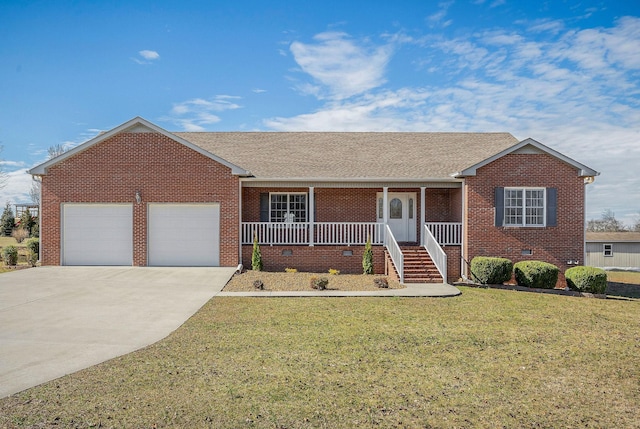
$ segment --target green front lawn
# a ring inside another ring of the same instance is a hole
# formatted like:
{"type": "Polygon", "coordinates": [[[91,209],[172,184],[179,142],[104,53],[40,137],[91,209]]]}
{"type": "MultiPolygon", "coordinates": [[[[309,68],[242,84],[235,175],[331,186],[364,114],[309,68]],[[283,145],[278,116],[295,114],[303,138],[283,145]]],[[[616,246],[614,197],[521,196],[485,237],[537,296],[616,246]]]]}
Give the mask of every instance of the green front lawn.
{"type": "Polygon", "coordinates": [[[121,427],[142,428],[185,427],[327,428],[346,427],[571,428],[640,427],[640,302],[581,298],[490,289],[462,288],[463,296],[448,299],[356,298],[214,298],[170,337],[145,349],[0,400],[0,427],[121,427]]]}

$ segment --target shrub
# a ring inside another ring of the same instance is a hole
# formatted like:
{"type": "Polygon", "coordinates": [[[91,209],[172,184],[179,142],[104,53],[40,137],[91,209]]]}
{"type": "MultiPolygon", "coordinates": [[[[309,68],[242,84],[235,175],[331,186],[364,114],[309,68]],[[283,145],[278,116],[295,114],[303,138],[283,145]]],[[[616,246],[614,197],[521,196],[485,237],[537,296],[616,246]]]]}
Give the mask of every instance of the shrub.
{"type": "Polygon", "coordinates": [[[371,245],[371,241],[370,237],[368,237],[363,255],[362,266],[363,264],[363,274],[373,274],[373,253],[371,245]]]}
{"type": "Polygon", "coordinates": [[[583,292],[598,294],[604,294],[607,286],[607,274],[603,269],[592,267],[579,266],[568,269],[565,273],[565,276],[568,287],[572,290],[583,292]]]}
{"type": "Polygon", "coordinates": [[[332,269],[330,268],[328,272],[329,272],[330,275],[339,275],[340,273],[340,271],[336,269],[332,269]]]}
{"type": "Polygon", "coordinates": [[[511,260],[505,258],[476,256],[472,260],[470,266],[472,277],[474,280],[482,284],[502,284],[511,279],[513,264],[511,260]]]}
{"type": "Polygon", "coordinates": [[[317,277],[311,277],[310,282],[310,287],[317,290],[324,290],[326,289],[329,282],[328,278],[324,277],[319,278],[317,277]]]}
{"type": "Polygon", "coordinates": [[[27,259],[30,265],[33,267],[35,266],[39,258],[39,239],[35,238],[30,238],[32,239],[27,240],[26,245],[28,252],[27,259]]]}
{"type": "Polygon", "coordinates": [[[387,278],[383,277],[378,277],[380,278],[374,278],[374,285],[378,287],[379,288],[388,288],[389,286],[387,278]]]}
{"type": "Polygon", "coordinates": [[[535,288],[553,289],[558,281],[559,269],[554,265],[540,261],[522,261],[515,264],[514,267],[515,278],[518,284],[518,285],[535,288]]]}
{"type": "Polygon", "coordinates": [[[256,289],[260,290],[264,290],[264,283],[259,279],[258,279],[253,282],[253,287],[256,289]]]}
{"type": "Polygon", "coordinates": [[[285,272],[290,273],[296,273],[299,271],[295,268],[285,268],[285,272]]]}
{"type": "Polygon", "coordinates": [[[18,251],[16,246],[10,245],[2,249],[2,254],[5,265],[17,265],[18,255],[18,251]]]}
{"type": "Polygon", "coordinates": [[[19,229],[15,229],[11,234],[11,236],[15,239],[17,243],[22,243],[25,239],[29,237],[29,234],[27,230],[20,228],[19,229]]]}
{"type": "Polygon", "coordinates": [[[14,228],[15,222],[15,218],[9,202],[7,202],[1,217],[0,220],[0,235],[5,236],[10,236],[14,228]]]}
{"type": "Polygon", "coordinates": [[[262,271],[263,267],[263,263],[260,248],[258,241],[257,235],[254,234],[253,246],[252,257],[252,269],[255,271],[262,271]]]}

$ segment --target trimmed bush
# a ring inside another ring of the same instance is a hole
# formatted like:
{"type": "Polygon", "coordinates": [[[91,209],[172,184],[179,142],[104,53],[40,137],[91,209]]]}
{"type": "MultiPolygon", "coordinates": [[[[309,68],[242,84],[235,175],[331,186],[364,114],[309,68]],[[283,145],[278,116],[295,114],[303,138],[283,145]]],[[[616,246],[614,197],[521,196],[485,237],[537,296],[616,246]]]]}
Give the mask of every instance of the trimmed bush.
{"type": "Polygon", "coordinates": [[[607,274],[603,269],[592,267],[582,266],[578,266],[569,269],[565,272],[565,276],[568,287],[572,290],[596,294],[604,294],[607,286],[607,274]]]}
{"type": "Polygon", "coordinates": [[[505,258],[493,257],[487,257],[477,256],[472,259],[470,267],[472,276],[474,280],[482,284],[502,284],[511,279],[513,264],[511,260],[505,258]]]}
{"type": "Polygon", "coordinates": [[[362,266],[363,264],[363,274],[373,274],[373,254],[371,245],[371,241],[370,237],[368,237],[363,255],[362,266]]]}
{"type": "Polygon", "coordinates": [[[2,249],[2,254],[5,265],[13,266],[17,265],[18,257],[18,250],[16,246],[10,245],[2,249]]]}
{"type": "Polygon", "coordinates": [[[30,238],[32,239],[27,240],[26,245],[28,252],[27,259],[29,263],[32,267],[35,267],[37,262],[39,258],[39,239],[35,238],[30,238]]]}
{"type": "Polygon", "coordinates": [[[533,288],[553,289],[558,281],[559,269],[555,265],[540,261],[522,261],[514,264],[514,272],[517,283],[522,286],[533,288]]]}

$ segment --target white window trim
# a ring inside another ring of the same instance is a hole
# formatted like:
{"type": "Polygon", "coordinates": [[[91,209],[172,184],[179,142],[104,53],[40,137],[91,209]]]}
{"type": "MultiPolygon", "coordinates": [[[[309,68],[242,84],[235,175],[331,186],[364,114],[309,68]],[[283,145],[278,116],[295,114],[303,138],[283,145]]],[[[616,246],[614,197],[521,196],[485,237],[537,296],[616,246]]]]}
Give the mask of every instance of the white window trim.
{"type": "Polygon", "coordinates": [[[309,222],[309,200],[308,193],[304,192],[269,192],[269,222],[278,223],[282,222],[276,222],[272,221],[272,208],[271,199],[272,195],[287,195],[289,201],[289,196],[294,195],[303,195],[306,197],[305,202],[305,215],[306,219],[302,222],[296,222],[295,220],[291,223],[298,223],[309,222]]]}
{"type": "Polygon", "coordinates": [[[505,187],[503,195],[503,227],[519,227],[542,228],[546,227],[547,219],[547,192],[545,187],[505,187]],[[526,191],[543,191],[542,201],[543,199],[543,224],[526,224],[526,191]],[[507,191],[522,191],[522,199],[523,203],[522,210],[522,224],[515,224],[507,223],[507,218],[506,214],[507,206],[507,191]]]}
{"type": "Polygon", "coordinates": [[[606,257],[613,257],[613,244],[610,244],[606,243],[608,244],[603,244],[603,256],[606,257]],[[608,249],[607,247],[608,245],[608,249]]]}

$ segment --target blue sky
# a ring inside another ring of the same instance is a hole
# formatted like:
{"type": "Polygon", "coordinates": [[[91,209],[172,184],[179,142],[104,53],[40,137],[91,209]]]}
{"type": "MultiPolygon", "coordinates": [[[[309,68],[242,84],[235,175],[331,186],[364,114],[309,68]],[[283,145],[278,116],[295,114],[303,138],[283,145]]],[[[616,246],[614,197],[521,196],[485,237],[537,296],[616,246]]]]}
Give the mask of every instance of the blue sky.
{"type": "Polygon", "coordinates": [[[24,171],[45,159],[47,147],[58,144],[71,147],[139,115],[170,131],[319,130],[363,131],[506,131],[521,139],[531,137],[603,173],[587,189],[587,218],[598,218],[604,209],[612,209],[618,218],[630,224],[640,213],[640,3],[635,1],[552,1],[528,2],[505,0],[408,1],[146,1],[48,1],[0,2],[0,140],[4,170],[10,174],[7,185],[0,193],[1,201],[27,202],[31,179],[24,171]]]}

